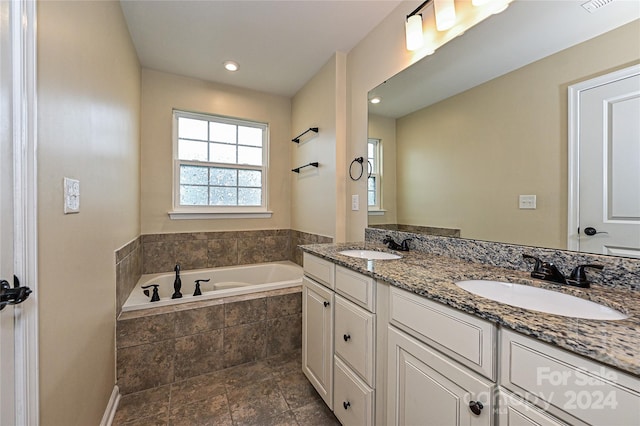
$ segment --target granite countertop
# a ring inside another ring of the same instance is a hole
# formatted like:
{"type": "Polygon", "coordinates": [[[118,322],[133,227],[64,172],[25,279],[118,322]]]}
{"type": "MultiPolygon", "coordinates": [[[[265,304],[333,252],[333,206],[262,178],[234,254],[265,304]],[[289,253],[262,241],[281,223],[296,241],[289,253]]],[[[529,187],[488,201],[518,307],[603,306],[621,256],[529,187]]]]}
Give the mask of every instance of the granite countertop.
{"type": "Polygon", "coordinates": [[[340,255],[339,251],[351,249],[364,249],[391,252],[383,244],[367,242],[307,245],[301,246],[302,250],[377,279],[385,281],[392,285],[442,303],[516,331],[635,375],[640,377],[640,292],[601,286],[593,283],[589,290],[533,279],[529,273],[414,251],[398,253],[404,258],[395,260],[367,260],[340,255]],[[569,294],[596,302],[621,311],[630,317],[624,320],[612,321],[582,319],[543,313],[507,305],[474,295],[456,286],[455,281],[476,279],[498,280],[530,285],[569,294]]]}

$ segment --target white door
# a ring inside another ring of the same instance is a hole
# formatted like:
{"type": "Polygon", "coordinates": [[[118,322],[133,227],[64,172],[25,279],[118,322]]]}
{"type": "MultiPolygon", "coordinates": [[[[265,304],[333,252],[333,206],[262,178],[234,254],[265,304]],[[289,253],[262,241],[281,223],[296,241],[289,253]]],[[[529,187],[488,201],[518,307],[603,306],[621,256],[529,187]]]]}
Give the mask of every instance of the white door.
{"type": "MultiPolygon", "coordinates": [[[[10,16],[10,6],[9,2],[1,1],[0,6],[0,34],[1,38],[0,51],[0,138],[0,279],[11,281],[13,276],[14,257],[13,252],[13,159],[11,109],[12,101],[11,92],[11,36],[9,28],[10,16]]],[[[14,329],[13,306],[8,306],[0,312],[0,426],[15,424],[14,400],[15,396],[14,373],[14,329]]]]}
{"type": "Polygon", "coordinates": [[[38,424],[37,325],[37,309],[34,297],[27,301],[27,287],[15,288],[19,277],[21,287],[29,280],[35,285],[36,265],[35,151],[35,3],[24,0],[4,1],[0,2],[0,278],[1,282],[0,293],[0,426],[6,426],[38,424]]]}
{"type": "Polygon", "coordinates": [[[577,187],[578,200],[577,247],[569,247],[585,252],[640,258],[640,65],[572,86],[577,105],[573,110],[577,115],[574,119],[577,140],[578,170],[577,187]]]}

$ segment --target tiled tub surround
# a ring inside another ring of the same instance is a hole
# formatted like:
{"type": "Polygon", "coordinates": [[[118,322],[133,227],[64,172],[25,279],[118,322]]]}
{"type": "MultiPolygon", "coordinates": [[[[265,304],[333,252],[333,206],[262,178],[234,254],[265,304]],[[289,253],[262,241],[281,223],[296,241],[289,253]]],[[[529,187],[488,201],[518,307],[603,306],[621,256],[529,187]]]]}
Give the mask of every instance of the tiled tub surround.
{"type": "Polygon", "coordinates": [[[180,263],[183,270],[228,266],[288,260],[302,266],[302,252],[298,246],[304,244],[331,243],[333,238],[289,229],[280,229],[276,230],[236,231],[158,234],[148,234],[142,235],[116,251],[116,286],[117,316],[121,311],[122,307],[135,285],[143,274],[167,272],[173,271],[176,263],[180,263]]]}
{"type": "Polygon", "coordinates": [[[115,252],[116,264],[116,297],[117,309],[116,316],[120,314],[122,307],[133,289],[142,275],[143,267],[143,259],[141,239],[138,237],[115,252]]]}
{"type": "Polygon", "coordinates": [[[166,272],[172,271],[176,263],[180,263],[183,270],[290,260],[302,266],[302,259],[301,252],[296,247],[300,244],[310,244],[332,242],[331,238],[288,229],[278,229],[274,230],[236,231],[160,234],[146,234],[141,236],[143,252],[143,274],[166,272]]]}
{"type": "Polygon", "coordinates": [[[303,252],[299,246],[301,245],[330,243],[334,241],[331,237],[327,237],[315,234],[306,233],[301,231],[291,230],[291,242],[290,246],[291,250],[289,260],[303,267],[303,252]]]}
{"type": "Polygon", "coordinates": [[[298,349],[301,347],[301,286],[285,289],[226,298],[122,313],[117,322],[117,383],[122,395],[177,382],[193,377],[298,349]]]}
{"type": "MultiPolygon", "coordinates": [[[[613,268],[620,264],[626,265],[622,276],[629,280],[619,284],[612,282],[605,285],[594,284],[589,290],[532,279],[528,272],[454,258],[452,254],[444,255],[448,241],[433,242],[436,237],[394,234],[398,240],[409,237],[415,238],[413,243],[423,248],[433,245],[435,254],[417,250],[402,253],[403,259],[375,261],[353,258],[338,254],[342,250],[363,248],[388,251],[385,246],[377,242],[329,244],[304,246],[303,250],[379,280],[445,304],[530,336],[635,375],[640,375],[640,358],[637,353],[640,346],[640,301],[639,262],[629,259],[624,260],[598,256],[576,255],[580,260],[566,258],[560,265],[574,265],[587,259],[606,263],[605,269],[613,268]],[[476,296],[456,286],[455,281],[485,279],[515,282],[549,289],[595,301],[619,310],[628,315],[628,319],[617,321],[605,321],[571,318],[536,312],[507,305],[476,296]]],[[[518,247],[508,247],[497,259],[512,253],[514,264],[518,264],[523,251],[549,259],[549,250],[518,247]]],[[[480,253],[490,253],[487,243],[465,241],[472,247],[476,247],[480,253]]],[[[463,253],[464,249],[461,245],[452,247],[451,252],[463,253]]],[[[377,240],[379,235],[367,229],[368,237],[377,240]]],[[[601,282],[601,277],[594,277],[594,282],[601,282]]],[[[558,256],[569,256],[560,252],[558,256]]],[[[530,272],[530,264],[525,269],[530,272]]]]}
{"type": "Polygon", "coordinates": [[[397,231],[421,234],[451,237],[460,237],[460,229],[432,227],[412,225],[398,224],[379,224],[375,225],[370,225],[371,228],[387,231],[397,231]]]}

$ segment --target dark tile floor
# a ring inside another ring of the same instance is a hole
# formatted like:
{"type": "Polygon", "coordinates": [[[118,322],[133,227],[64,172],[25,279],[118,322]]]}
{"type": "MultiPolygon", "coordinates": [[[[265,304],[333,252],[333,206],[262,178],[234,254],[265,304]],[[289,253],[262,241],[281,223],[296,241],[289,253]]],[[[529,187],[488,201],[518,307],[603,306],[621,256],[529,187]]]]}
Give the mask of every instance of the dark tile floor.
{"type": "Polygon", "coordinates": [[[316,425],[320,426],[340,424],[301,371],[301,351],[294,351],[260,361],[249,363],[152,389],[125,395],[121,399],[113,422],[113,426],[157,426],[252,425],[288,425],[297,426],[316,425]]]}

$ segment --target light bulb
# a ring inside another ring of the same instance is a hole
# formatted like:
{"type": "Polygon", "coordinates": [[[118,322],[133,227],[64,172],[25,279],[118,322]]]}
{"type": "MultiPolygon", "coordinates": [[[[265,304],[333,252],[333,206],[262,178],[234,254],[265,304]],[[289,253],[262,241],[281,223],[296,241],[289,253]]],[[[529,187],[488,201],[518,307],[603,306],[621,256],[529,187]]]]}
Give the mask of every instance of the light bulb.
{"type": "Polygon", "coordinates": [[[422,14],[417,14],[411,16],[407,18],[405,23],[406,39],[406,44],[407,50],[414,51],[422,47],[424,41],[423,37],[422,14]]]}
{"type": "Polygon", "coordinates": [[[455,25],[456,19],[454,0],[434,0],[434,8],[436,24],[437,31],[444,31],[449,29],[455,25]]]}

